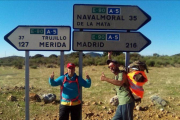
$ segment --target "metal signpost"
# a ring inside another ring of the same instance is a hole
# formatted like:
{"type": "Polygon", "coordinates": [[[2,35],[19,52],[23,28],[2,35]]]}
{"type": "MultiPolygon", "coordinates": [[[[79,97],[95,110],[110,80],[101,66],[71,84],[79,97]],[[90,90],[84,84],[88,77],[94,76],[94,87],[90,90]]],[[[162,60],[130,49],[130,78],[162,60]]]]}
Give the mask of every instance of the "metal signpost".
{"type": "MultiPolygon", "coordinates": [[[[126,68],[129,64],[130,55],[129,52],[139,52],[152,43],[149,39],[139,32],[130,32],[130,30],[137,30],[147,23],[151,20],[151,17],[140,8],[138,6],[124,5],[108,5],[86,4],[74,4],[73,9],[73,29],[75,29],[75,31],[73,31],[73,50],[76,51],[81,51],[80,53],[82,53],[82,51],[116,51],[126,52],[125,65],[126,68]],[[100,31],[98,30],[122,30],[120,31],[100,31]],[[92,30],[90,31],[84,31],[86,30],[92,30]],[[76,30],[79,29],[79,31],[76,30]]],[[[81,59],[81,63],[79,63],[82,67],[82,61],[81,59]]]]}
{"type": "Polygon", "coordinates": [[[140,28],[144,25],[151,20],[151,17],[147,14],[141,9],[137,6],[123,5],[91,5],[79,4],[75,4],[73,10],[73,28],[76,29],[107,29],[131,30],[136,30],[140,28]]]}
{"type": "Polygon", "coordinates": [[[61,51],[61,70],[62,72],[60,73],[61,75],[64,70],[64,63],[63,59],[64,55],[64,51],[70,51],[71,30],[70,26],[29,26],[25,25],[27,26],[18,26],[10,32],[4,37],[5,40],[15,48],[20,51],[25,51],[25,114],[26,120],[29,120],[30,116],[29,118],[29,51],[61,51]]]}

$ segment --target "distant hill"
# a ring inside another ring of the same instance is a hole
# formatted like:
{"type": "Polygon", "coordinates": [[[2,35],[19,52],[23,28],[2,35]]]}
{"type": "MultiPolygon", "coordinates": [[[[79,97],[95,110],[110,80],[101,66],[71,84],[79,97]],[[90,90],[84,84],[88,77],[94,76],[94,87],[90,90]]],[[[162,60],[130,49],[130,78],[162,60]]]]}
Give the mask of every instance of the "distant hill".
{"type": "Polygon", "coordinates": [[[24,57],[20,56],[10,56],[6,57],[0,58],[0,67],[1,65],[10,66],[15,65],[17,63],[23,63],[24,59],[24,57]]]}
{"type": "Polygon", "coordinates": [[[89,53],[85,53],[85,55],[88,55],[92,57],[101,57],[102,55],[102,54],[91,52],[89,53]]]}
{"type": "Polygon", "coordinates": [[[9,57],[4,57],[0,58],[0,59],[4,60],[5,59],[14,59],[23,58],[25,57],[19,56],[7,56],[9,57]]]}
{"type": "Polygon", "coordinates": [[[171,55],[174,56],[180,56],[180,52],[179,54],[171,55]]]}

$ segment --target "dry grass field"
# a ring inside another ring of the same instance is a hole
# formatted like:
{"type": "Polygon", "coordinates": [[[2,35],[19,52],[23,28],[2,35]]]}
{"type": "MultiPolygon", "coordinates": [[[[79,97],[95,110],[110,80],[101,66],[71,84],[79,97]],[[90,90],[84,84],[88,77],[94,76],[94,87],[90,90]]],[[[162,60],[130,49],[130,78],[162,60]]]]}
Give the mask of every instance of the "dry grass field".
{"type": "MultiPolygon", "coordinates": [[[[158,68],[152,67],[147,74],[149,81],[144,85],[145,92],[144,97],[140,105],[142,109],[140,110],[134,110],[134,120],[169,120],[180,119],[180,76],[180,68],[170,67],[166,67],[158,68]],[[167,105],[164,107],[157,104],[152,104],[150,97],[154,95],[158,95],[167,102],[167,105]]],[[[106,82],[100,81],[100,77],[103,71],[107,77],[113,78],[113,75],[107,67],[108,66],[88,66],[83,68],[83,76],[85,79],[85,73],[89,74],[92,80],[92,84],[91,88],[86,89],[82,88],[83,94],[83,102],[82,119],[103,120],[109,120],[113,115],[116,107],[109,104],[110,98],[115,95],[114,86],[106,82]]],[[[12,67],[2,67],[1,65],[0,70],[0,120],[25,120],[25,101],[24,103],[25,89],[22,88],[25,86],[25,69],[16,69],[12,67]],[[16,97],[18,101],[9,101],[8,98],[11,95],[16,97]]],[[[49,68],[42,67],[35,69],[30,69],[29,81],[30,87],[30,93],[35,93],[41,96],[48,93],[54,93],[59,101],[60,89],[59,87],[51,87],[48,82],[48,79],[53,70],[55,74],[55,78],[59,77],[60,72],[60,68],[49,68]]],[[[58,117],[59,106],[58,102],[54,103],[45,104],[42,102],[30,102],[30,119],[33,120],[56,120],[58,117]]],[[[78,67],[76,67],[76,72],[78,75],[78,67]]]]}

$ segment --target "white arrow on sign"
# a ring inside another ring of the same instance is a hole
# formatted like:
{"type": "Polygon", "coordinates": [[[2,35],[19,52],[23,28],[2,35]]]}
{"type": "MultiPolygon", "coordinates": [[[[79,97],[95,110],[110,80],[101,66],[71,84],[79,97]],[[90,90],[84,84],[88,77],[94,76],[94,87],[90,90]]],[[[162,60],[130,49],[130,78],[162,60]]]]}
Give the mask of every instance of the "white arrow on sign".
{"type": "Polygon", "coordinates": [[[4,37],[5,40],[18,50],[20,51],[27,50],[36,51],[34,50],[41,51],[59,51],[61,50],[66,51],[70,51],[70,44],[71,36],[70,32],[71,30],[70,26],[26,26],[20,25],[22,26],[18,26],[10,32],[4,37]]]}
{"type": "Polygon", "coordinates": [[[149,39],[139,32],[132,32],[128,33],[122,32],[102,31],[100,32],[94,31],[73,31],[73,50],[76,51],[113,51],[132,52],[139,52],[149,45],[151,44],[151,41],[149,39]]]}
{"type": "Polygon", "coordinates": [[[141,9],[137,6],[119,5],[94,5],[82,4],[84,5],[78,4],[74,4],[73,9],[73,28],[76,29],[109,29],[133,30],[137,30],[151,20],[151,17],[141,9]]]}

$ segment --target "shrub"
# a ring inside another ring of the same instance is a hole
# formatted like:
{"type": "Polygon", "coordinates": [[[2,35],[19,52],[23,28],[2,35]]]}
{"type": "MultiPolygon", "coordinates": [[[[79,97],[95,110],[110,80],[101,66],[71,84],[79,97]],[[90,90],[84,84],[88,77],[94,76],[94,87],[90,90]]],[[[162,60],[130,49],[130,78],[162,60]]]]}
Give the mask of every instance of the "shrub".
{"type": "Polygon", "coordinates": [[[34,65],[30,67],[33,69],[37,69],[37,67],[38,66],[34,65]]]}
{"type": "Polygon", "coordinates": [[[146,63],[147,66],[154,67],[155,65],[155,61],[153,60],[147,60],[146,63]]]}
{"type": "Polygon", "coordinates": [[[58,56],[54,54],[52,54],[48,57],[51,58],[57,58],[58,56]]]}
{"type": "Polygon", "coordinates": [[[94,62],[93,58],[89,57],[84,59],[83,60],[83,64],[84,66],[93,65],[94,63],[94,62]]]}
{"type": "Polygon", "coordinates": [[[21,69],[23,68],[23,65],[19,63],[15,63],[17,64],[14,64],[14,68],[21,69]]]}
{"type": "Polygon", "coordinates": [[[13,61],[14,68],[21,69],[23,68],[23,63],[19,60],[15,60],[17,61],[13,61]]]}
{"type": "Polygon", "coordinates": [[[49,64],[45,67],[50,68],[57,68],[56,65],[50,64],[49,64]]]}
{"type": "Polygon", "coordinates": [[[44,55],[38,54],[34,55],[36,56],[32,56],[32,58],[40,58],[44,57],[44,55]]]}

